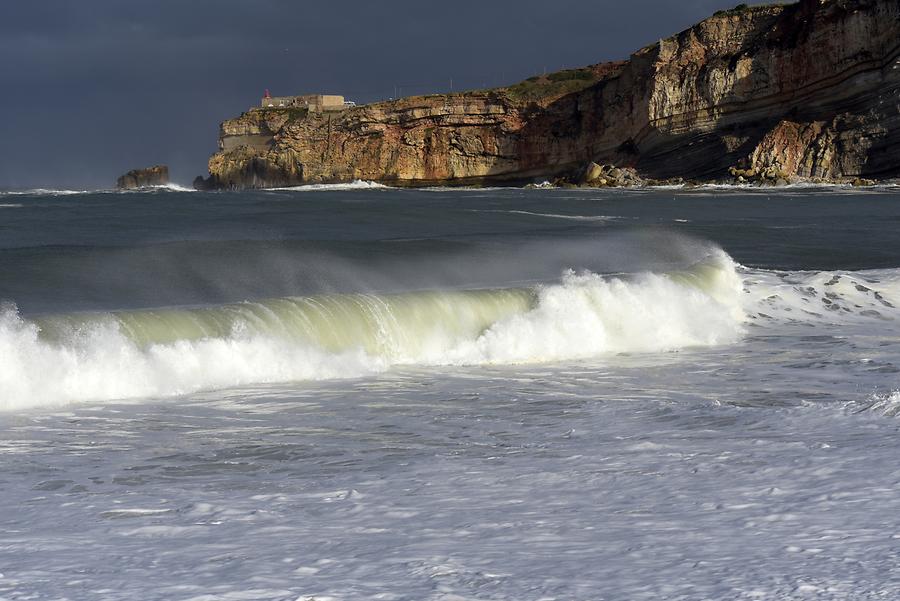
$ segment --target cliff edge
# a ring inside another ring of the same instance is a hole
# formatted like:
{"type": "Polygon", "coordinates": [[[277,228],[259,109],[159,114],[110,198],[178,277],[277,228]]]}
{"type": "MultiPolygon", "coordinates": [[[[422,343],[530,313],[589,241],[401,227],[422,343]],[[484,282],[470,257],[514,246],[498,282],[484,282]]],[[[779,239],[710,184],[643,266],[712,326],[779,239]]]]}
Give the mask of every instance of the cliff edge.
{"type": "Polygon", "coordinates": [[[218,152],[209,160],[210,185],[214,187],[270,187],[364,179],[399,185],[515,183],[564,177],[575,180],[590,162],[629,168],[647,178],[710,181],[729,178],[828,181],[863,178],[880,179],[900,176],[900,0],[803,0],[795,4],[737,8],[719,13],[682,32],[636,52],[626,61],[600,64],[532,78],[508,88],[405,98],[361,106],[334,113],[317,113],[295,108],[256,108],[221,124],[218,152]]]}

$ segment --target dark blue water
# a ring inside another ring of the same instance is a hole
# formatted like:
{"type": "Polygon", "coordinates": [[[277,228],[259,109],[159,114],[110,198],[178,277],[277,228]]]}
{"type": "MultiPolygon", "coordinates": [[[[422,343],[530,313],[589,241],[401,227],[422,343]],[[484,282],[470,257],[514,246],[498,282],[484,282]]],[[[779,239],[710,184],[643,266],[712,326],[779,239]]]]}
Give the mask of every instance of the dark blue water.
{"type": "Polygon", "coordinates": [[[825,189],[733,191],[478,190],[434,191],[400,190],[266,191],[203,193],[161,191],[142,193],[90,193],[60,196],[3,195],[0,211],[0,299],[15,302],[25,314],[71,310],[100,310],[222,302],[327,291],[384,290],[502,285],[557,277],[562,268],[584,268],[599,272],[625,271],[678,260],[678,234],[718,244],[738,262],[749,267],[786,270],[815,270],[892,268],[900,264],[900,190],[825,189]],[[609,241],[628,235],[627,249],[609,241]]]}

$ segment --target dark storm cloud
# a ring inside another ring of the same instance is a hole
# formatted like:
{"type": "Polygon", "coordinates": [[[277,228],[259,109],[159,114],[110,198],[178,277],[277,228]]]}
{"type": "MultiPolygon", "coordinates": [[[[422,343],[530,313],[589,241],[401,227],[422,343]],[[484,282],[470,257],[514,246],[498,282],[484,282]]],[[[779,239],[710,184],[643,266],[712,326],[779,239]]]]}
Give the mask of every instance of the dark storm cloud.
{"type": "Polygon", "coordinates": [[[621,58],[643,45],[680,30],[718,9],[732,6],[735,0],[687,0],[667,3],[649,0],[577,2],[573,0],[500,2],[465,0],[453,2],[389,1],[377,3],[354,0],[320,3],[279,0],[91,0],[36,0],[30,3],[8,3],[0,20],[0,160],[0,187],[106,187],[126,169],[160,162],[170,164],[175,179],[184,182],[205,171],[205,159],[215,150],[218,122],[255,104],[265,87],[277,95],[317,91],[339,93],[363,103],[393,95],[448,91],[451,79],[455,90],[512,83],[539,72],[621,58]]]}

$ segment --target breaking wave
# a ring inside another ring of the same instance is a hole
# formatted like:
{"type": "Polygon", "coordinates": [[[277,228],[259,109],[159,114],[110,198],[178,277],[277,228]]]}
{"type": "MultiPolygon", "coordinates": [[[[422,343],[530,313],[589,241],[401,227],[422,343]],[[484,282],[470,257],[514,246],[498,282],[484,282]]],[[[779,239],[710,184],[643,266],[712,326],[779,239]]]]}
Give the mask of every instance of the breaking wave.
{"type": "Polygon", "coordinates": [[[613,276],[567,271],[557,283],[524,288],[416,292],[393,294],[341,294],[283,298],[199,308],[174,308],[89,314],[66,314],[25,319],[10,305],[0,313],[0,407],[7,409],[81,401],[173,395],[242,385],[361,376],[399,365],[467,365],[527,363],[586,358],[621,352],[654,352],[735,342],[743,335],[742,282],[735,264],[724,252],[717,251],[684,271],[613,276]]]}
{"type": "Polygon", "coordinates": [[[358,190],[381,189],[391,189],[390,187],[376,182],[361,180],[355,180],[352,182],[346,183],[324,184],[308,184],[297,186],[268,188],[269,190],[282,191],[337,191],[358,190]]]}
{"type": "Polygon", "coordinates": [[[626,219],[624,217],[601,215],[584,215],[562,214],[535,212],[520,210],[501,210],[479,209],[470,209],[471,212],[488,213],[499,213],[556,219],[580,221],[598,221],[602,222],[626,219]]]}
{"type": "Polygon", "coordinates": [[[24,190],[4,191],[0,191],[0,197],[7,196],[36,196],[45,197],[82,195],[95,194],[126,194],[162,192],[195,192],[195,188],[183,186],[175,183],[168,183],[170,184],[148,186],[132,189],[125,190],[113,189],[86,189],[82,190],[64,189],[45,189],[41,188],[24,190]]]}
{"type": "Polygon", "coordinates": [[[88,190],[51,189],[45,189],[39,188],[37,189],[0,191],[0,197],[5,196],[62,196],[84,194],[95,192],[88,190]]]}

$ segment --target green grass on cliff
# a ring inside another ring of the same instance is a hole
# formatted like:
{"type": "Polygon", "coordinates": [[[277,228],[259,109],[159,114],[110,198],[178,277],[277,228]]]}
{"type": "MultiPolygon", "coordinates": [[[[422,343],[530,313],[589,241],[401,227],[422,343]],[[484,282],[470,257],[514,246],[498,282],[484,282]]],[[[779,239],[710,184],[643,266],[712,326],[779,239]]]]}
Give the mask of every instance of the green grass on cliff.
{"type": "Polygon", "coordinates": [[[750,8],[747,4],[743,3],[738,5],[731,9],[721,10],[715,12],[714,16],[730,15],[737,14],[741,14],[750,10],[750,8]]]}
{"type": "Polygon", "coordinates": [[[764,10],[772,8],[782,8],[789,5],[791,3],[769,3],[754,5],[749,5],[745,3],[741,3],[731,9],[721,10],[715,12],[712,16],[729,16],[746,14],[755,10],[764,10]]]}
{"type": "Polygon", "coordinates": [[[580,91],[596,83],[600,78],[596,72],[589,67],[574,69],[570,69],[539,76],[532,77],[506,88],[505,92],[510,99],[519,102],[537,102],[548,99],[555,98],[580,91]]]}

